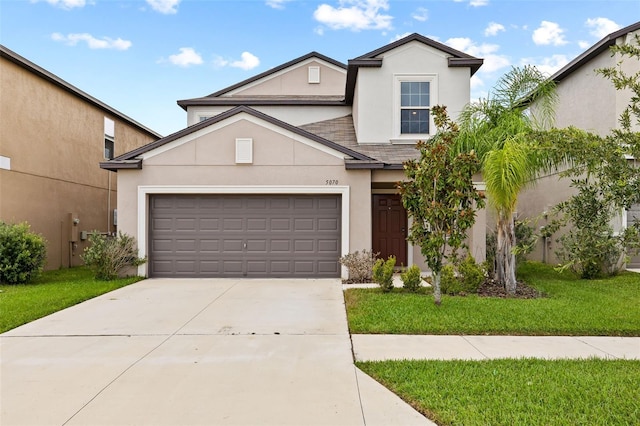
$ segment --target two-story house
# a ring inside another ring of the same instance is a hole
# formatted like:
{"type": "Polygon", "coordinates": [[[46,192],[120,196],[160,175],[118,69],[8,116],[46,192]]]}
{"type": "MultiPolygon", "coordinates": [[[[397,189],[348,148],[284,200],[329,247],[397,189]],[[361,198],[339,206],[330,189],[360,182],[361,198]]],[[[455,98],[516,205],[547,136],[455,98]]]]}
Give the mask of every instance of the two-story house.
{"type": "MultiPolygon", "coordinates": [[[[640,34],[640,21],[610,34],[603,38],[550,77],[557,85],[558,102],[555,109],[555,126],[559,128],[574,126],[605,137],[619,126],[619,119],[622,112],[629,104],[632,94],[630,90],[617,90],[611,81],[595,71],[598,69],[616,67],[619,63],[622,70],[630,76],[640,72],[640,62],[636,59],[612,54],[610,47],[616,45],[635,43],[635,35],[640,34]]],[[[553,206],[566,199],[574,193],[569,179],[561,179],[555,174],[541,178],[535,187],[524,192],[519,198],[518,212],[523,217],[542,218],[537,225],[543,226],[552,218],[547,214],[553,206]]],[[[558,248],[554,238],[548,238],[540,241],[531,257],[550,263],[558,263],[554,251],[558,248]]],[[[615,231],[619,231],[632,221],[640,220],[640,205],[635,205],[615,219],[611,225],[615,231]]],[[[632,257],[626,267],[640,269],[640,255],[632,257]]],[[[628,159],[636,164],[639,159],[628,159]]]]}
{"type": "MultiPolygon", "coordinates": [[[[396,182],[403,179],[402,161],[417,156],[415,141],[431,137],[436,131],[429,108],[445,104],[454,119],[470,99],[470,79],[483,61],[417,34],[411,35],[344,63],[313,52],[202,98],[178,101],[187,112],[188,127],[178,132],[101,164],[102,169],[118,171],[119,229],[137,237],[140,253],[149,259],[137,272],[150,277],[347,277],[337,260],[344,254],[368,248],[384,257],[395,254],[398,266],[416,264],[426,269],[419,249],[406,242],[408,219],[396,190],[396,182]]],[[[469,237],[472,253],[479,258],[485,258],[485,218],[482,210],[469,237]]]]}
{"type": "Polygon", "coordinates": [[[80,256],[87,245],[87,233],[93,231],[113,234],[117,229],[116,173],[99,169],[99,163],[160,138],[160,135],[7,48],[0,45],[0,220],[9,223],[28,222],[34,232],[42,234],[47,242],[47,257],[46,270],[83,264],[80,256]]]}

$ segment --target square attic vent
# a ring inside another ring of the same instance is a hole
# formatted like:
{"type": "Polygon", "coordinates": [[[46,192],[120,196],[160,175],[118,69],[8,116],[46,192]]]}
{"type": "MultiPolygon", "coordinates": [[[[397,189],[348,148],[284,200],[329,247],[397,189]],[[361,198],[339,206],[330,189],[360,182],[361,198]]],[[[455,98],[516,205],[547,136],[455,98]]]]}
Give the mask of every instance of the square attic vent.
{"type": "Polygon", "coordinates": [[[236,138],[236,164],[251,164],[253,161],[252,142],[252,138],[236,138]]]}

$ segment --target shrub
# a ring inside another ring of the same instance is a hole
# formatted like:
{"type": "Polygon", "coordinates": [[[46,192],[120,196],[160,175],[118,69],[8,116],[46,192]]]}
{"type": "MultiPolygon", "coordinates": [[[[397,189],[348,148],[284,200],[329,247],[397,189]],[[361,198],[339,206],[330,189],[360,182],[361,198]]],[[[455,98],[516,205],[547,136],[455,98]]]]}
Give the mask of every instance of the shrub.
{"type": "Polygon", "coordinates": [[[30,231],[30,227],[27,223],[15,224],[8,224],[0,221],[0,282],[10,284],[19,284],[29,282],[37,277],[42,270],[46,259],[46,243],[43,237],[30,231]]]}
{"type": "Polygon", "coordinates": [[[356,251],[357,252],[347,254],[339,259],[340,263],[348,269],[349,275],[349,282],[358,283],[372,282],[372,274],[373,266],[379,253],[373,253],[372,251],[364,250],[362,252],[356,251]]]}
{"type": "Polygon", "coordinates": [[[514,249],[517,264],[520,264],[526,260],[526,256],[534,250],[537,240],[534,227],[530,226],[527,220],[524,221],[516,220],[514,226],[514,230],[516,241],[516,245],[514,249]]]}
{"type": "Polygon", "coordinates": [[[416,292],[420,289],[422,280],[421,275],[421,271],[419,267],[415,265],[412,265],[401,274],[401,278],[403,283],[403,288],[411,292],[416,292]]]}
{"type": "Polygon", "coordinates": [[[85,249],[82,258],[87,266],[91,267],[95,273],[95,277],[100,280],[109,280],[116,279],[125,268],[133,266],[137,266],[146,262],[146,259],[138,257],[138,253],[135,242],[135,238],[126,234],[119,233],[117,237],[103,235],[96,232],[89,235],[90,246],[85,249]]]}
{"type": "Polygon", "coordinates": [[[477,293],[478,289],[485,279],[485,271],[482,265],[476,263],[475,259],[468,253],[464,260],[458,265],[458,279],[460,279],[462,291],[469,293],[477,293]]]}
{"type": "Polygon", "coordinates": [[[385,262],[383,259],[378,259],[375,263],[373,267],[373,281],[379,284],[383,292],[390,292],[393,288],[393,276],[396,259],[394,256],[390,256],[385,262]]]}
{"type": "Polygon", "coordinates": [[[455,275],[455,269],[452,264],[448,264],[443,266],[441,272],[440,287],[443,294],[453,295],[458,294],[462,291],[460,282],[455,275]]]}

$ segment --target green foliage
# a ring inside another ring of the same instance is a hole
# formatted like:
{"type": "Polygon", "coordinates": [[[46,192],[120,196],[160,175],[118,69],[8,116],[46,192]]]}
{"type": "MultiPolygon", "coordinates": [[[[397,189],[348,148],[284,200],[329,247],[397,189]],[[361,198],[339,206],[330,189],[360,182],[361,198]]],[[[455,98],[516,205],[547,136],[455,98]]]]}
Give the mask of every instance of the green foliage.
{"type": "Polygon", "coordinates": [[[136,277],[126,278],[109,281],[96,281],[92,270],[86,267],[74,267],[42,272],[38,278],[28,285],[0,285],[0,304],[2,312],[0,316],[0,333],[4,332],[24,324],[84,301],[140,280],[143,277],[136,277]]]}
{"type": "Polygon", "coordinates": [[[449,295],[455,295],[460,294],[463,290],[461,286],[461,283],[456,276],[455,269],[452,264],[446,264],[442,269],[441,279],[440,284],[442,293],[449,295]]]}
{"type": "Polygon", "coordinates": [[[107,236],[95,232],[89,235],[90,246],[86,248],[82,257],[86,265],[93,269],[97,280],[111,280],[116,279],[125,268],[140,265],[146,262],[146,259],[138,257],[138,251],[136,247],[135,238],[126,234],[119,233],[117,237],[107,236]]]}
{"type": "Polygon", "coordinates": [[[486,273],[482,265],[477,263],[471,254],[469,254],[458,264],[458,279],[460,280],[463,290],[467,293],[476,293],[481,284],[484,282],[486,273]]]}
{"type": "Polygon", "coordinates": [[[420,159],[405,161],[404,170],[407,180],[397,184],[402,198],[403,204],[412,220],[408,240],[421,247],[421,252],[434,275],[434,297],[436,305],[440,303],[440,294],[439,277],[445,261],[460,248],[465,246],[466,233],[475,223],[476,208],[482,208],[484,204],[483,196],[473,185],[473,175],[479,171],[480,163],[473,151],[454,153],[452,149],[453,143],[459,132],[456,124],[450,120],[444,106],[435,106],[432,110],[435,122],[439,130],[435,137],[427,142],[421,141],[415,146],[420,152],[420,159]]]}
{"type": "Polygon", "coordinates": [[[606,426],[627,426],[640,424],[639,391],[640,360],[578,359],[549,360],[528,358],[524,359],[499,359],[472,361],[458,360],[393,360],[378,362],[356,362],[358,367],[398,395],[427,417],[439,425],[485,426],[490,425],[539,425],[554,426],[577,425],[606,426]]]}
{"type": "Polygon", "coordinates": [[[43,237],[30,231],[30,227],[27,223],[15,224],[8,224],[0,221],[0,282],[10,284],[18,284],[30,282],[40,274],[43,268],[46,258],[46,243],[43,237]]]}
{"type": "MultiPolygon", "coordinates": [[[[560,216],[549,225],[547,232],[552,233],[569,224],[572,228],[558,240],[562,247],[556,252],[562,262],[562,267],[570,269],[584,278],[591,279],[617,273],[624,263],[625,251],[629,254],[637,253],[640,248],[640,223],[631,224],[623,233],[616,234],[611,225],[614,218],[618,217],[621,211],[640,201],[640,169],[627,158],[640,158],[640,132],[633,131],[633,121],[640,126],[640,73],[629,75],[623,71],[624,58],[614,67],[596,70],[600,74],[611,80],[617,90],[627,90],[631,92],[630,103],[619,118],[620,128],[614,129],[610,135],[603,137],[570,128],[556,131],[554,139],[547,148],[557,156],[568,159],[569,166],[560,176],[572,178],[572,186],[578,193],[557,206],[555,210],[560,216]]],[[[629,44],[612,46],[612,52],[631,57],[635,61],[640,60],[640,46],[629,44]]],[[[635,42],[640,41],[640,37],[635,34],[635,42]]]]}
{"type": "Polygon", "coordinates": [[[549,127],[553,120],[553,111],[557,98],[553,81],[532,66],[514,68],[499,80],[491,97],[468,105],[460,114],[460,135],[456,138],[455,149],[459,152],[476,151],[482,163],[482,172],[486,185],[487,197],[491,206],[495,209],[497,221],[496,226],[497,234],[494,279],[505,286],[508,293],[514,294],[516,289],[516,260],[512,250],[516,243],[514,232],[513,216],[519,193],[528,185],[532,184],[540,172],[548,168],[551,164],[545,151],[538,149],[529,136],[532,133],[549,127]],[[529,106],[533,101],[537,107],[530,109],[529,106]]]}
{"type": "Polygon", "coordinates": [[[364,283],[372,281],[372,274],[373,266],[379,253],[374,253],[365,249],[365,250],[350,253],[344,256],[339,259],[340,263],[348,269],[349,274],[349,278],[348,282],[353,283],[364,283]]]}
{"type": "Polygon", "coordinates": [[[422,280],[420,268],[416,265],[413,265],[401,273],[401,279],[403,283],[403,288],[410,292],[416,293],[421,287],[422,280]]]}
{"type": "Polygon", "coordinates": [[[393,288],[393,277],[396,260],[395,256],[390,256],[386,261],[382,259],[378,259],[375,263],[373,267],[373,278],[374,282],[378,283],[383,292],[390,292],[393,288]]]}

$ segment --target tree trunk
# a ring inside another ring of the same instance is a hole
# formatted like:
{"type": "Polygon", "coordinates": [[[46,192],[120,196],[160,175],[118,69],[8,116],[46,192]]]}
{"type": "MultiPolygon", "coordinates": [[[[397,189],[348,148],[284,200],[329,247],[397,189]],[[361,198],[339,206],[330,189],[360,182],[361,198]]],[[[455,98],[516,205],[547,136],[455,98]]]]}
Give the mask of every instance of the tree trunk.
{"type": "Polygon", "coordinates": [[[441,278],[441,271],[438,271],[433,273],[433,280],[434,300],[436,305],[439,306],[441,305],[441,290],[440,286],[441,278]]]}
{"type": "Polygon", "coordinates": [[[505,287],[507,294],[514,295],[516,291],[517,284],[515,274],[516,270],[515,257],[513,250],[515,243],[515,232],[514,223],[512,217],[503,217],[501,214],[497,226],[497,237],[496,260],[495,280],[505,287]]]}

